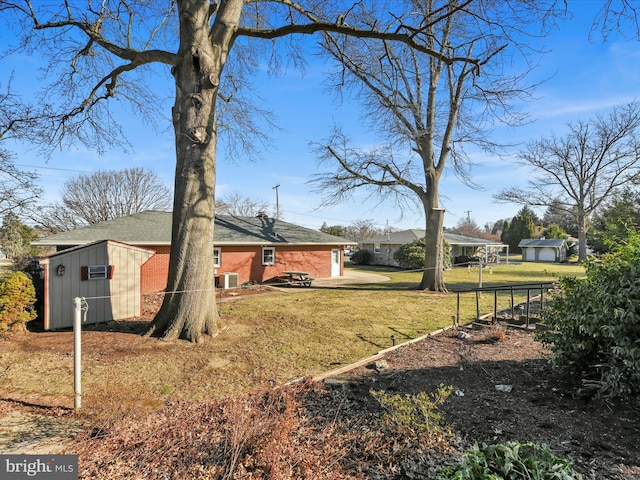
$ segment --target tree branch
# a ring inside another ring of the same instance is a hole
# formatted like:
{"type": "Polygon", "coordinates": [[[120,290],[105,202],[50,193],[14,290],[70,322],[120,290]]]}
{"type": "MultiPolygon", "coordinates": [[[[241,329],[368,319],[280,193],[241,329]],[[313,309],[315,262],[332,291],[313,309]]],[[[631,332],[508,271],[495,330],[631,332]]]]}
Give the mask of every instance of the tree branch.
{"type": "Polygon", "coordinates": [[[28,4],[31,18],[34,24],[34,30],[63,29],[70,27],[75,28],[83,32],[90,40],[83,50],[78,53],[82,56],[83,52],[87,52],[93,41],[118,58],[129,61],[134,64],[141,65],[156,62],[172,65],[176,64],[176,55],[162,50],[149,50],[143,51],[131,48],[125,48],[108,41],[100,32],[100,27],[102,18],[100,15],[95,24],[87,23],[74,20],[71,11],[67,9],[68,19],[59,21],[52,21],[41,23],[29,0],[28,4]]]}
{"type": "Polygon", "coordinates": [[[328,22],[317,22],[319,23],[299,24],[293,24],[270,29],[264,29],[244,27],[238,28],[236,35],[254,38],[273,39],[294,34],[312,34],[320,32],[335,33],[347,35],[351,37],[400,42],[411,48],[438,59],[447,64],[459,62],[475,64],[479,69],[480,62],[476,59],[456,56],[449,57],[414,40],[414,36],[402,33],[360,29],[346,25],[340,25],[328,22]]]}

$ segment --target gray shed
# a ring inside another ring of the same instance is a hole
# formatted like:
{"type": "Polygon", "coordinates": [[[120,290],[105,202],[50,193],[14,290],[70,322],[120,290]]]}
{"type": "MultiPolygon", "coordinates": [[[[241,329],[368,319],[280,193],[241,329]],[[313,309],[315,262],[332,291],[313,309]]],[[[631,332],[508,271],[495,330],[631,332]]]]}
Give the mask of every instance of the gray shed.
{"type": "Polygon", "coordinates": [[[140,274],[142,265],[154,255],[154,251],[128,245],[110,240],[105,240],[57,252],[39,260],[44,270],[44,289],[43,308],[44,330],[50,330],[73,327],[73,297],[84,297],[88,306],[85,323],[95,323],[134,317],[141,314],[140,274]]]}
{"type": "Polygon", "coordinates": [[[522,255],[523,261],[558,262],[566,262],[569,248],[567,242],[563,239],[542,239],[523,239],[517,246],[522,249],[522,255]]]}

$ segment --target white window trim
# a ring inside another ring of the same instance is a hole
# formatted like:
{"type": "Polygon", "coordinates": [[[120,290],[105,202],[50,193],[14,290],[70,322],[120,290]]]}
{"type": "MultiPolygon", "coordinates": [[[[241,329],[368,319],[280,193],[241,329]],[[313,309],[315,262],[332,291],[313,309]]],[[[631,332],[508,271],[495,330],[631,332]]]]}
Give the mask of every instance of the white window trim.
{"type": "Polygon", "coordinates": [[[381,250],[380,249],[380,244],[378,243],[374,243],[373,253],[378,254],[379,254],[381,250]]]}
{"type": "Polygon", "coordinates": [[[214,267],[221,267],[221,250],[219,247],[215,247],[217,248],[214,248],[214,267]],[[217,260],[216,262],[216,258],[217,256],[217,260]]]}
{"type": "Polygon", "coordinates": [[[91,266],[88,266],[87,271],[87,280],[102,280],[108,278],[108,265],[95,265],[91,266]]]}
{"type": "Polygon", "coordinates": [[[263,247],[262,250],[262,265],[275,265],[276,261],[276,254],[275,247],[263,247]],[[271,255],[272,259],[271,261],[265,261],[265,254],[269,251],[271,251],[271,255]]]}

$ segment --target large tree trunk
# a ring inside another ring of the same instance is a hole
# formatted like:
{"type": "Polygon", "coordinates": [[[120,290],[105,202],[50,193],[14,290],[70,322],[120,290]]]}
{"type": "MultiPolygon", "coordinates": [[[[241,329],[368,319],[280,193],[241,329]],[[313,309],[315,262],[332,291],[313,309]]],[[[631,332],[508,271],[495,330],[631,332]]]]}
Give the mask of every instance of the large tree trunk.
{"type": "Polygon", "coordinates": [[[214,288],[214,265],[213,250],[216,141],[216,123],[215,112],[217,88],[232,41],[233,31],[239,20],[242,4],[241,0],[229,0],[221,5],[211,35],[209,21],[209,2],[194,0],[179,1],[180,34],[179,63],[173,69],[176,86],[176,97],[172,113],[173,117],[177,161],[176,166],[170,261],[167,290],[163,303],[148,334],[161,337],[166,340],[181,338],[196,342],[201,341],[204,335],[215,335],[219,330],[214,288]]]}
{"type": "Polygon", "coordinates": [[[578,260],[582,261],[586,260],[587,256],[587,238],[588,222],[586,214],[582,211],[580,209],[577,216],[578,224],[578,260]]]}
{"type": "Polygon", "coordinates": [[[424,272],[420,286],[421,289],[440,292],[447,292],[443,275],[443,233],[444,211],[443,209],[429,207],[425,209],[426,223],[424,272]]]}

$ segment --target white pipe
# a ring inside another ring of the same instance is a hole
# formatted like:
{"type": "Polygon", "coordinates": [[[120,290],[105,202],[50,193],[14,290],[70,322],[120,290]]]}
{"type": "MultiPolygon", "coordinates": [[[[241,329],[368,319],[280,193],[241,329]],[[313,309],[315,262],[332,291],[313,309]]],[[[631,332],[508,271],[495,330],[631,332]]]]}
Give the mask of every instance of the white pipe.
{"type": "Polygon", "coordinates": [[[73,321],[74,343],[74,409],[79,410],[81,407],[81,298],[76,296],[73,300],[73,308],[74,316],[73,321]]]}

